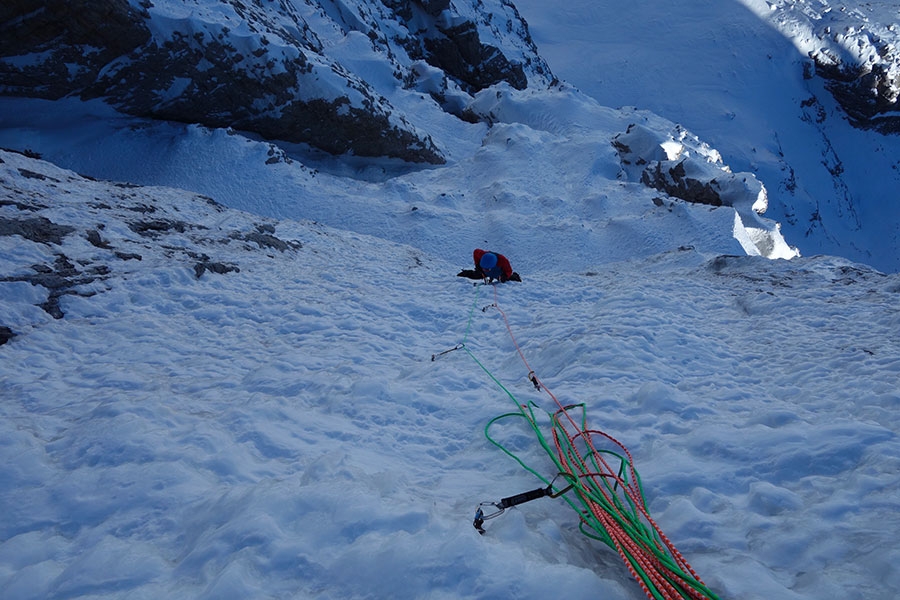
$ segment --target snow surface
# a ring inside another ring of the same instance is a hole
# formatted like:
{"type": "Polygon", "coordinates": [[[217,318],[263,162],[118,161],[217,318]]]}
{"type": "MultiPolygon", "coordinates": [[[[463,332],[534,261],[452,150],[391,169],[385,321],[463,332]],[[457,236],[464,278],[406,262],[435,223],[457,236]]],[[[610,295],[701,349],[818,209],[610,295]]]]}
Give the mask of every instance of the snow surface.
{"type": "Polygon", "coordinates": [[[229,131],[118,118],[101,104],[72,101],[51,102],[27,99],[0,99],[0,107],[31,125],[4,130],[0,137],[14,147],[29,147],[30,140],[56,160],[82,173],[113,180],[188,188],[235,208],[275,218],[304,218],[426,249],[451,262],[469,254],[479,244],[518,248],[524,269],[548,268],[562,260],[571,269],[587,269],[599,260],[622,260],[688,245],[702,251],[760,254],[781,259],[797,254],[781,236],[777,223],[761,217],[751,209],[760,191],[753,186],[742,191],[734,207],[719,208],[676,201],[639,183],[639,173],[628,173],[610,141],[636,123],[644,128],[647,160],[665,144],[676,144],[699,169],[715,169],[723,179],[733,177],[712,148],[650,112],[609,110],[575,90],[525,91],[486,89],[471,105],[472,109],[492,116],[494,127],[437,119],[435,129],[452,148],[456,161],[440,169],[411,169],[408,165],[387,161],[318,159],[286,152],[271,144],[256,142],[229,131]],[[569,249],[553,244],[562,235],[580,240],[569,249]],[[767,238],[755,245],[750,238],[767,238]]]}
{"type": "Polygon", "coordinates": [[[900,48],[900,13],[895,2],[808,0],[640,0],[614,5],[593,0],[574,0],[552,6],[542,0],[516,0],[541,54],[555,74],[608,107],[637,106],[681,124],[722,153],[724,160],[736,170],[754,172],[770,191],[769,217],[781,223],[788,242],[806,255],[822,253],[841,255],[893,273],[900,270],[900,138],[852,128],[819,78],[807,79],[803,75],[813,67],[807,53],[816,48],[830,48],[839,44],[817,36],[826,25],[834,32],[848,31],[847,51],[834,54],[868,61],[878,43],[900,48]]]}
{"type": "MultiPolygon", "coordinates": [[[[589,424],[620,439],[633,453],[653,517],[720,598],[881,598],[900,587],[900,416],[900,277],[834,256],[766,260],[760,246],[786,256],[799,240],[781,238],[776,223],[754,214],[752,193],[737,208],[690,205],[644,187],[624,167],[609,141],[635,123],[644,127],[650,152],[687,156],[705,169],[755,171],[724,137],[697,139],[662,116],[631,108],[615,110],[567,86],[544,91],[487,90],[472,106],[492,116],[494,127],[459,122],[407,90],[390,98],[407,108],[419,101],[430,132],[451,159],[445,167],[420,169],[390,161],[338,160],[220,130],[123,118],[97,103],[0,99],[0,146],[32,149],[72,171],[0,150],[0,219],[44,218],[76,229],[59,246],[0,235],[0,323],[17,333],[0,351],[0,598],[597,598],[632,600],[645,597],[613,550],[578,533],[578,516],[559,499],[531,501],[489,522],[484,537],[471,527],[475,505],[536,488],[541,483],[484,438],[487,421],[514,408],[508,396],[464,352],[437,354],[462,342],[517,399],[552,408],[532,386],[500,316],[488,307],[495,291],[454,276],[478,245],[506,253],[524,281],[496,287],[498,300],[531,367],[563,402],[587,402],[589,424]],[[22,280],[62,256],[77,270],[101,276],[60,297],[61,320],[40,309],[49,290],[22,280]],[[128,225],[147,218],[177,220],[188,225],[151,238],[128,225]],[[251,241],[262,230],[287,243],[283,251],[251,241]],[[203,257],[239,271],[195,273],[203,257]],[[87,230],[98,231],[111,249],[89,243],[87,230]]],[[[527,429],[510,426],[505,441],[547,478],[552,465],[527,429]]],[[[753,113],[740,113],[738,133],[752,132],[753,113]]],[[[717,48],[719,37],[694,49],[717,48]]]]}
{"type": "MultiPolygon", "coordinates": [[[[0,585],[4,598],[545,598],[643,598],[614,551],[577,533],[577,515],[559,500],[533,501],[489,522],[485,537],[471,527],[475,505],[535,488],[540,483],[484,439],[486,421],[513,408],[508,396],[462,351],[430,358],[462,341],[518,399],[551,408],[534,390],[497,312],[478,310],[494,297],[453,274],[469,260],[466,252],[447,260],[437,245],[433,252],[310,221],[276,221],[218,206],[189,192],[104,184],[16,154],[1,152],[2,217],[42,217],[77,230],[59,246],[0,236],[0,267],[6,278],[24,275],[64,254],[79,269],[108,264],[108,276],[60,298],[65,317],[56,321],[37,307],[47,291],[23,282],[0,283],[4,322],[19,335],[0,348],[0,585]],[[147,239],[126,225],[150,207],[153,218],[179,220],[189,226],[147,239]],[[240,241],[262,226],[290,245],[283,252],[240,241]],[[240,271],[196,277],[192,262],[203,255],[240,271]],[[82,233],[97,228],[111,250],[90,245],[82,233]],[[114,251],[141,255],[141,260],[116,260],[114,251]]],[[[900,279],[833,257],[770,260],[673,248],[638,259],[595,261],[589,270],[544,262],[513,244],[506,250],[525,282],[501,286],[497,297],[532,368],[562,401],[587,402],[590,425],[612,434],[632,450],[654,518],[721,598],[879,598],[900,585],[895,539],[900,529],[899,309],[900,279]]],[[[509,430],[507,443],[540,472],[553,467],[525,428],[509,430]]],[[[552,232],[556,251],[578,257],[582,241],[569,224],[552,232]]],[[[445,218],[424,207],[420,216],[438,230],[445,218]]],[[[456,208],[472,224],[482,218],[477,210],[456,208]]],[[[581,218],[556,205],[560,220],[581,218]]]]}

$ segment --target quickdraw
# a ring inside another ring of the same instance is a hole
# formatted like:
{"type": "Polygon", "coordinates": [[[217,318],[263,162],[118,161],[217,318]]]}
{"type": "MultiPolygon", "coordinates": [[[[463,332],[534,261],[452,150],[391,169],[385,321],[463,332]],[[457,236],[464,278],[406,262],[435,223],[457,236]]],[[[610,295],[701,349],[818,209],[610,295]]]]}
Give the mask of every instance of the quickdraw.
{"type": "Polygon", "coordinates": [[[539,488],[502,499],[498,502],[482,502],[476,508],[473,525],[478,532],[483,535],[485,531],[483,527],[484,521],[495,518],[504,513],[506,509],[534,500],[545,497],[556,498],[564,494],[575,486],[571,484],[561,490],[554,492],[553,486],[557,478],[561,476],[567,478],[566,474],[560,473],[551,482],[547,487],[539,488]],[[488,506],[494,507],[497,510],[485,515],[483,508],[488,506]]]}
{"type": "Polygon", "coordinates": [[[431,355],[431,361],[434,362],[436,358],[457,350],[461,349],[465,346],[460,343],[454,347],[431,355]]]}

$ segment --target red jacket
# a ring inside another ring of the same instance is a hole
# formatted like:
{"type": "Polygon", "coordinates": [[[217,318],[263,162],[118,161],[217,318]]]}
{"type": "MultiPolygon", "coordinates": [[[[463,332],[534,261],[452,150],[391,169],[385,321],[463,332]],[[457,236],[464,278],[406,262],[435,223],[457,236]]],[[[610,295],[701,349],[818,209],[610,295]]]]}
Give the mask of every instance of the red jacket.
{"type": "Polygon", "coordinates": [[[473,257],[476,271],[483,276],[506,280],[510,278],[513,273],[513,270],[507,258],[503,255],[499,253],[491,252],[497,256],[497,266],[488,273],[483,272],[480,266],[480,261],[483,255],[489,252],[478,248],[473,251],[473,257]],[[502,278],[500,275],[502,272],[502,278]]]}

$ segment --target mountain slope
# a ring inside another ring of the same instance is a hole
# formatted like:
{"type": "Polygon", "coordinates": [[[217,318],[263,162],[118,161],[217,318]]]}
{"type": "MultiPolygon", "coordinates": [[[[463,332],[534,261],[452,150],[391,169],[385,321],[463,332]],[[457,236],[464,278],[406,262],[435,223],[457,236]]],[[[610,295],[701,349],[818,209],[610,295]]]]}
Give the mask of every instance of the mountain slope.
{"type": "Polygon", "coordinates": [[[430,2],[358,0],[336,2],[240,2],[220,0],[106,0],[85,2],[15,2],[0,8],[0,94],[55,99],[70,96],[100,98],[130,115],[246,130],[270,139],[307,144],[331,153],[394,157],[413,162],[443,163],[444,157],[416,116],[395,103],[396,96],[436,97],[446,110],[460,112],[455,96],[465,96],[503,80],[521,89],[529,85],[546,85],[552,76],[536,53],[514,7],[506,2],[430,2]],[[495,13],[506,28],[491,23],[495,13]],[[381,63],[376,74],[370,68],[372,61],[381,63]]]}
{"type": "MultiPolygon", "coordinates": [[[[101,2],[89,9],[146,11],[152,39],[186,51],[182,68],[230,65],[232,50],[195,60],[214,41],[277,54],[298,52],[307,39],[327,84],[350,85],[383,115],[403,134],[421,137],[414,162],[319,152],[308,143],[271,142],[239,129],[129,117],[100,100],[0,98],[0,145],[33,152],[0,152],[0,590],[14,598],[547,598],[644,598],[614,550],[579,533],[579,515],[558,498],[533,501],[490,521],[483,537],[471,527],[476,505],[536,488],[540,482],[484,438],[485,423],[530,401],[539,412],[555,410],[530,382],[522,357],[564,403],[585,403],[588,422],[630,448],[654,519],[720,598],[879,598],[900,585],[897,568],[900,353],[896,339],[900,279],[838,257],[800,257],[762,212],[770,201],[766,170],[739,154],[726,160],[705,135],[644,110],[607,108],[542,70],[517,11],[507,2],[101,2]],[[524,283],[482,288],[455,275],[478,245],[507,253],[524,283]],[[437,58],[454,45],[473,62],[437,58]],[[482,90],[492,57],[502,75],[482,90]],[[530,79],[523,90],[515,65],[530,79]]],[[[548,480],[557,473],[529,429],[507,420],[495,431],[509,449],[548,480]]],[[[53,65],[43,54],[14,54],[13,67],[53,65]]],[[[708,23],[719,3],[694,3],[708,23]]],[[[816,103],[800,111],[816,124],[816,103]]],[[[17,0],[0,12],[34,5],[17,0]]],[[[563,16],[572,4],[546,8],[563,16]]]]}
{"type": "MultiPolygon", "coordinates": [[[[635,600],[644,596],[612,550],[577,533],[578,516],[559,500],[532,501],[490,522],[483,537],[470,526],[474,506],[538,486],[536,480],[484,439],[482,429],[488,419],[513,409],[509,397],[462,351],[430,358],[467,338],[467,348],[519,399],[550,409],[533,388],[500,316],[487,305],[498,301],[532,367],[564,402],[587,402],[589,423],[621,440],[633,452],[653,516],[707,583],[723,598],[879,597],[899,583],[890,547],[897,534],[898,436],[898,279],[834,257],[776,261],[678,249],[627,261],[598,262],[590,271],[568,270],[555,263],[521,269],[525,283],[478,289],[453,274],[466,257],[451,262],[434,253],[309,221],[277,221],[229,209],[186,191],[97,182],[25,156],[0,154],[3,319],[16,335],[0,347],[0,482],[0,586],[13,597],[394,598],[598,597],[635,600]],[[56,289],[59,313],[41,307],[56,289]]],[[[526,428],[509,425],[502,439],[540,473],[551,467],[526,428]]],[[[558,251],[576,256],[581,242],[576,236],[557,236],[558,251]]],[[[512,249],[513,264],[541,263],[512,249]]]]}
{"type": "Polygon", "coordinates": [[[857,2],[653,1],[624,5],[578,0],[550,12],[536,0],[519,0],[518,4],[542,55],[547,58],[556,75],[607,106],[637,106],[683,125],[717,150],[735,170],[755,173],[769,191],[769,217],[781,223],[788,241],[806,255],[824,253],[844,256],[892,273],[900,270],[900,216],[895,191],[900,185],[900,137],[852,126],[850,119],[860,125],[862,110],[872,118],[871,128],[895,118],[889,100],[896,97],[897,48],[900,31],[893,2],[857,2]],[[840,57],[828,75],[821,69],[828,57],[840,57]],[[866,77],[871,69],[883,70],[887,78],[866,77]],[[848,101],[857,107],[848,121],[848,101]],[[840,81],[834,81],[838,71],[849,73],[840,81]],[[840,88],[841,105],[831,93],[840,88]]]}

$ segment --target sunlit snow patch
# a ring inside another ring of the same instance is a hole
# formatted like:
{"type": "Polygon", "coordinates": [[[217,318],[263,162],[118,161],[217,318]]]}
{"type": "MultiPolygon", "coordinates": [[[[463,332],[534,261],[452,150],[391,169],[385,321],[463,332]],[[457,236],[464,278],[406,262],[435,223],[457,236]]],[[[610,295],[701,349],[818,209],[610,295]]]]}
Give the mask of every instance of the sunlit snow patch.
{"type": "Polygon", "coordinates": [[[633,124],[629,125],[626,131],[614,137],[613,142],[622,162],[624,176],[684,201],[720,207],[732,207],[735,212],[733,236],[748,255],[759,255],[772,259],[779,258],[790,259],[799,255],[798,249],[789,246],[782,236],[778,223],[761,217],[768,207],[768,195],[764,185],[750,172],[733,173],[723,162],[719,153],[679,126],[670,129],[662,128],[655,124],[633,124]]]}

